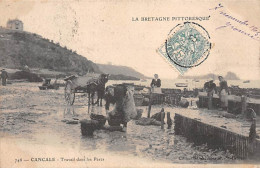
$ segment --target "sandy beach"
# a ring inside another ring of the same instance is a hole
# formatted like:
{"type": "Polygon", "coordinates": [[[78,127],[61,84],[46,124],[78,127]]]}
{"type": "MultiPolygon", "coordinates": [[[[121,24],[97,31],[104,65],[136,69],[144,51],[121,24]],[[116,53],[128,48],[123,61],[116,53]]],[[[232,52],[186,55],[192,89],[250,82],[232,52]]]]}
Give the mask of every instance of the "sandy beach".
{"type": "MultiPolygon", "coordinates": [[[[0,101],[1,105],[1,140],[1,149],[8,151],[10,155],[6,155],[5,159],[10,162],[5,162],[5,164],[19,167],[27,162],[15,163],[15,158],[22,158],[29,161],[33,157],[39,157],[37,154],[41,156],[51,156],[63,163],[61,158],[73,158],[73,156],[83,157],[90,156],[91,159],[97,154],[107,162],[113,158],[142,158],[134,165],[147,166],[143,161],[152,160],[156,163],[179,164],[224,164],[233,163],[240,164],[245,163],[248,161],[236,159],[235,156],[226,151],[208,149],[206,145],[198,146],[194,146],[192,142],[187,142],[186,138],[174,134],[173,127],[170,129],[161,130],[159,126],[144,126],[136,125],[134,121],[130,121],[126,133],[117,131],[111,132],[104,130],[96,130],[93,137],[85,137],[81,135],[80,128],[80,124],[68,124],[67,120],[76,123],[80,120],[89,118],[91,112],[105,115],[104,107],[91,107],[88,110],[87,101],[87,97],[83,94],[77,94],[74,106],[67,106],[64,99],[64,90],[62,87],[58,90],[38,90],[39,83],[16,83],[5,87],[1,87],[1,97],[0,101]],[[5,148],[5,145],[14,144],[17,149],[5,148]],[[43,150],[45,153],[38,152],[43,150]]],[[[200,111],[193,106],[189,109],[175,108],[167,106],[153,106],[151,115],[158,112],[164,107],[166,111],[171,112],[171,118],[174,119],[174,113],[185,113],[189,115],[198,113],[196,112],[209,113],[205,110],[200,111]]],[[[79,166],[83,167],[88,166],[95,166],[95,161],[91,162],[82,162],[79,166]]],[[[142,107],[137,107],[144,109],[143,117],[147,117],[147,106],[142,107]]],[[[111,166],[120,167],[121,162],[111,164],[111,166]]],[[[40,164],[42,163],[28,161],[27,164],[40,164]]],[[[51,166],[51,162],[45,162],[46,166],[51,166]]],[[[73,162],[66,162],[73,167],[73,162]]],[[[234,128],[239,123],[234,122],[234,128]]],[[[227,123],[232,121],[227,119],[227,123]]],[[[55,167],[60,166],[55,163],[55,167]]]]}

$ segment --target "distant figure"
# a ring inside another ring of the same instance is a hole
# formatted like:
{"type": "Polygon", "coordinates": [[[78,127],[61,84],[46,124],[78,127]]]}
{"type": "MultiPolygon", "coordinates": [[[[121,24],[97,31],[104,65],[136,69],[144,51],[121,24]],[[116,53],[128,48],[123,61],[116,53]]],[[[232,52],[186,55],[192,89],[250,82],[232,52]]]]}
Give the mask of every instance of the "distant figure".
{"type": "Polygon", "coordinates": [[[152,93],[156,93],[161,94],[162,92],[161,91],[161,87],[160,89],[161,85],[161,81],[158,77],[158,74],[154,74],[154,78],[151,83],[150,85],[151,87],[151,91],[152,93]]]}
{"type": "Polygon", "coordinates": [[[58,84],[57,83],[58,77],[56,75],[55,78],[54,85],[58,84]]]}
{"type": "Polygon", "coordinates": [[[1,72],[2,85],[5,86],[6,86],[6,84],[8,76],[7,71],[6,73],[5,69],[2,69],[1,72]]]}
{"type": "Polygon", "coordinates": [[[216,93],[217,93],[216,83],[215,85],[214,80],[211,80],[207,82],[204,84],[204,91],[208,92],[207,93],[208,99],[209,97],[208,104],[208,109],[212,109],[212,104],[213,94],[216,93]]]}
{"type": "Polygon", "coordinates": [[[249,142],[252,143],[255,139],[257,135],[256,132],[256,115],[255,111],[251,108],[248,108],[247,111],[248,114],[250,119],[251,119],[252,123],[251,124],[249,135],[249,142]]]}
{"type": "Polygon", "coordinates": [[[220,84],[219,82],[220,86],[220,90],[219,93],[221,104],[221,108],[224,110],[226,110],[228,106],[228,93],[229,95],[227,81],[226,82],[222,76],[217,77],[219,78],[220,84]]]}

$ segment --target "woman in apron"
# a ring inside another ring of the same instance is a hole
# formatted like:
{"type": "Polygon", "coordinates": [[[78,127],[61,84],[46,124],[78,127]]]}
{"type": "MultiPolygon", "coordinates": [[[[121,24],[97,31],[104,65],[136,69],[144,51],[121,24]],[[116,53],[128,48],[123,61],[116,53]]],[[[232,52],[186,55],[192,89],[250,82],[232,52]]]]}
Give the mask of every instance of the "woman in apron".
{"type": "Polygon", "coordinates": [[[162,94],[161,90],[160,86],[161,88],[161,81],[158,77],[158,74],[156,74],[155,73],[154,78],[151,83],[150,85],[151,87],[151,92],[157,94],[162,94]]]}

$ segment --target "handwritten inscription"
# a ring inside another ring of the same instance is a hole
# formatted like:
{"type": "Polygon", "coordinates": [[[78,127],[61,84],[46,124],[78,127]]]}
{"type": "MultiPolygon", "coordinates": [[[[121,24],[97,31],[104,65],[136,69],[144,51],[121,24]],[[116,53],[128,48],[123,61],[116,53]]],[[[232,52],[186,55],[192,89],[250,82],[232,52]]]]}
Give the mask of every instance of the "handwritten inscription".
{"type": "Polygon", "coordinates": [[[238,32],[251,38],[255,40],[257,40],[259,41],[259,36],[258,39],[256,39],[256,35],[258,35],[258,33],[257,33],[254,35],[251,34],[243,30],[236,27],[229,22],[226,23],[226,24],[217,28],[216,29],[216,30],[221,29],[227,27],[228,27],[232,30],[238,32]]]}
{"type": "Polygon", "coordinates": [[[244,21],[231,15],[224,11],[224,7],[220,2],[216,7],[208,9],[211,11],[217,11],[220,16],[225,18],[227,21],[226,23],[216,28],[216,30],[223,29],[227,28],[231,30],[244,35],[248,37],[257,41],[260,41],[260,30],[257,26],[253,25],[252,26],[248,20],[244,21]],[[244,28],[241,28],[242,27],[244,28]]]}
{"type": "Polygon", "coordinates": [[[215,7],[208,10],[216,10],[220,8],[221,8],[225,7],[220,3],[219,2],[218,6],[215,7]]]}

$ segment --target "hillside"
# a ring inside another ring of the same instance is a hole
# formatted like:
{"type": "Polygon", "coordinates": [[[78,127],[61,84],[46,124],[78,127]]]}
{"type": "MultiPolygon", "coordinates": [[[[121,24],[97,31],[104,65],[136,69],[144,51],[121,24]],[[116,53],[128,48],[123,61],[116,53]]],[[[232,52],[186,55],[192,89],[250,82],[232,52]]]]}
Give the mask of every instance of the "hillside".
{"type": "Polygon", "coordinates": [[[106,64],[97,64],[99,67],[100,71],[113,75],[123,75],[137,78],[142,79],[147,78],[146,76],[138,72],[132,68],[125,66],[121,66],[106,64]]]}
{"type": "MultiPolygon", "coordinates": [[[[196,76],[178,76],[178,79],[218,79],[218,76],[220,75],[216,75],[211,73],[211,74],[196,76]]],[[[236,74],[231,72],[227,72],[226,76],[223,77],[227,80],[238,80],[240,79],[236,74]]]]}
{"type": "Polygon", "coordinates": [[[97,65],[83,56],[79,55],[74,51],[70,50],[65,47],[61,47],[58,43],[53,43],[53,42],[38,35],[26,32],[9,30],[0,27],[0,67],[10,68],[15,69],[21,69],[26,65],[30,68],[38,68],[64,72],[94,72],[101,73],[97,65]]]}

